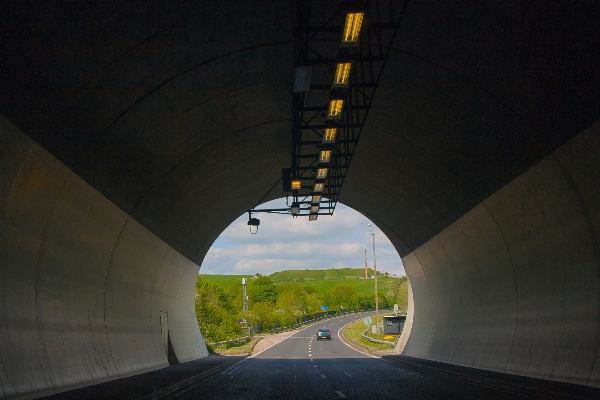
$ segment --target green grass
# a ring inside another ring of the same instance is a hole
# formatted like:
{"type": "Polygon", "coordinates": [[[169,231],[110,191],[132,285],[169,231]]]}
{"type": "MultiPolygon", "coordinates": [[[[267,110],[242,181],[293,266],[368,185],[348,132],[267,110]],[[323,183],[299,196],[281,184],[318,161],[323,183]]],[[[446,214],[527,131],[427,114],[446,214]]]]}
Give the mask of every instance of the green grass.
{"type": "MultiPolygon", "coordinates": [[[[324,294],[331,290],[336,286],[342,284],[347,285],[353,289],[355,293],[361,296],[366,295],[374,295],[374,280],[372,279],[366,280],[362,279],[341,279],[339,280],[327,280],[315,281],[295,282],[293,283],[304,287],[307,286],[314,288],[318,294],[324,294]]],[[[384,289],[387,284],[395,278],[378,278],[378,287],[380,291],[384,289]]],[[[279,282],[274,285],[279,285],[279,282]]],[[[288,283],[280,283],[283,284],[290,284],[288,283]]]]}
{"type": "MultiPolygon", "coordinates": [[[[289,270],[272,273],[268,277],[275,282],[296,282],[300,283],[308,281],[351,279],[359,279],[365,275],[365,270],[362,268],[343,268],[339,269],[331,268],[332,269],[316,270],[289,270]]],[[[373,274],[373,270],[368,268],[368,273],[371,277],[373,274]]],[[[383,276],[382,272],[378,272],[378,276],[383,276]]]]}
{"type": "Polygon", "coordinates": [[[244,355],[251,354],[255,345],[262,338],[258,337],[254,337],[246,341],[238,343],[226,344],[218,346],[208,346],[211,353],[213,353],[232,356],[237,355],[244,355]]]}
{"type": "Polygon", "coordinates": [[[362,319],[349,325],[344,329],[343,333],[346,338],[353,343],[371,352],[385,350],[390,350],[394,348],[390,345],[388,345],[371,342],[363,338],[362,337],[362,333],[368,328],[364,324],[362,319]]]}

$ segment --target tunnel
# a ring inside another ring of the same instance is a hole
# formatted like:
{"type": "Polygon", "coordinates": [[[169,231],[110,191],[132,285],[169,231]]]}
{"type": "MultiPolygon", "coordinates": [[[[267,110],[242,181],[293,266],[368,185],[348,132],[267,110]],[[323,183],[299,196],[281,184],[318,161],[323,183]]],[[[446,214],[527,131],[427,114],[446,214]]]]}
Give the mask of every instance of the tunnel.
{"type": "MultiPolygon", "coordinates": [[[[33,2],[3,1],[0,19],[0,397],[42,396],[118,379],[208,356],[193,307],[196,276],[210,245],[231,222],[258,203],[282,197],[281,172],[289,166],[295,30],[298,12],[311,2],[232,1],[33,2]]],[[[406,357],[568,384],[600,388],[600,71],[600,7],[594,2],[459,2],[411,0],[390,2],[402,10],[398,31],[340,195],[340,201],[365,215],[387,235],[403,260],[410,287],[410,305],[406,326],[396,350],[406,357]]],[[[317,19],[333,10],[338,2],[312,2],[310,17],[317,19]]]]}

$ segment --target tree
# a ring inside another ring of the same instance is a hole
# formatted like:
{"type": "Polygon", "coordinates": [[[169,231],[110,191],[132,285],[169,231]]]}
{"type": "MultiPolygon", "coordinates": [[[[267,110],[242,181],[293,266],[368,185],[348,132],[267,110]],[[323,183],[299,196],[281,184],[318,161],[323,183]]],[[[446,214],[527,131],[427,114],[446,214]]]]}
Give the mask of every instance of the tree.
{"type": "Polygon", "coordinates": [[[252,303],[270,303],[275,304],[277,300],[278,296],[276,288],[271,279],[265,276],[261,276],[251,280],[248,284],[247,288],[249,300],[252,303]]]}
{"type": "Polygon", "coordinates": [[[230,297],[218,283],[202,279],[198,277],[196,286],[195,303],[196,314],[201,333],[206,341],[212,342],[236,338],[240,336],[241,331],[235,318],[236,314],[230,297]]]}

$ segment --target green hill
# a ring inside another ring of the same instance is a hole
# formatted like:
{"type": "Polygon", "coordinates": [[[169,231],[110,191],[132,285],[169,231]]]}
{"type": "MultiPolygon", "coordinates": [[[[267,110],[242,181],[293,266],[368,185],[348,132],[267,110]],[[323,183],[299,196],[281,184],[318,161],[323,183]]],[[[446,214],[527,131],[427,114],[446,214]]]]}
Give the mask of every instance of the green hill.
{"type": "MultiPolygon", "coordinates": [[[[278,272],[268,275],[268,277],[276,283],[287,282],[302,282],[328,280],[353,279],[357,280],[365,277],[365,268],[344,268],[340,269],[330,268],[332,269],[320,270],[290,270],[278,272]]],[[[373,269],[368,269],[369,276],[373,276],[373,269]]],[[[379,271],[377,276],[384,276],[379,271]]]]}
{"type": "Polygon", "coordinates": [[[251,278],[253,275],[219,275],[203,274],[199,274],[202,279],[215,282],[222,286],[226,290],[232,286],[238,285],[241,287],[242,282],[242,278],[251,278]]]}

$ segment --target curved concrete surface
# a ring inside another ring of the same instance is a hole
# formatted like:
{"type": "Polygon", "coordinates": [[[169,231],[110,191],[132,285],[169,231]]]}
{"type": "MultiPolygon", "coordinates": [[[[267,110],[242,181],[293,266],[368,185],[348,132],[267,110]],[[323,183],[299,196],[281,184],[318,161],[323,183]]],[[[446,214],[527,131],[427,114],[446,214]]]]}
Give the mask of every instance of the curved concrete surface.
{"type": "Polygon", "coordinates": [[[414,293],[413,323],[405,335],[407,342],[403,350],[407,355],[471,367],[600,387],[600,248],[598,235],[600,231],[600,161],[596,155],[600,149],[600,123],[597,123],[476,207],[432,239],[403,259],[414,293]]]}
{"type": "MultiPolygon", "coordinates": [[[[160,323],[161,312],[168,314],[168,328],[175,353],[181,362],[207,354],[194,317],[193,302],[195,276],[209,247],[228,224],[257,202],[282,196],[279,187],[264,197],[290,162],[290,119],[295,13],[288,3],[259,0],[251,3],[181,1],[173,3],[142,1],[122,3],[4,1],[0,15],[0,256],[0,396],[10,397],[65,390],[168,365],[160,323]]],[[[522,4],[431,1],[410,1],[339,200],[369,217],[386,233],[404,260],[414,299],[402,344],[405,355],[545,379],[599,386],[598,350],[600,345],[598,232],[600,193],[598,169],[600,102],[600,9],[594,2],[529,2],[522,4]]],[[[314,1],[313,19],[327,18],[335,3],[314,1]]]]}
{"type": "Polygon", "coordinates": [[[4,119],[0,119],[0,156],[3,181],[0,202],[2,212],[0,220],[0,290],[2,300],[0,310],[0,393],[2,397],[33,392],[41,394],[138,373],[168,365],[161,334],[160,312],[168,312],[168,326],[173,347],[181,362],[208,355],[196,322],[194,306],[195,278],[198,268],[118,208],[38,145],[26,137],[4,119]]]}

